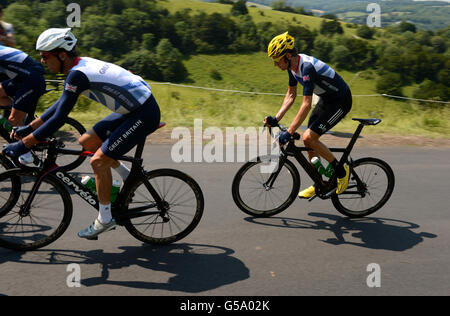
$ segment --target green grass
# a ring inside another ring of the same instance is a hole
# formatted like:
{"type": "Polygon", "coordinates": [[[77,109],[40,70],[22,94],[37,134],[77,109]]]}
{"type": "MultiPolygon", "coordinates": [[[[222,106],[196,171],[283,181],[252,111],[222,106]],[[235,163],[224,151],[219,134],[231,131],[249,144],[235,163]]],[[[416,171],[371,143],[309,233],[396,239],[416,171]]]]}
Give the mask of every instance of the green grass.
{"type": "MultiPolygon", "coordinates": [[[[248,7],[249,13],[255,23],[266,22],[272,22],[273,24],[282,23],[289,23],[293,25],[301,25],[313,30],[319,30],[322,19],[317,17],[302,15],[286,12],[264,9],[252,7],[248,7]]],[[[164,7],[172,13],[186,9],[192,9],[191,14],[195,15],[201,12],[204,12],[208,14],[217,13],[225,15],[230,15],[231,5],[228,5],[216,3],[209,3],[198,0],[164,0],[158,2],[160,6],[164,7]]],[[[346,35],[354,35],[356,31],[354,29],[346,27],[346,23],[342,22],[341,24],[346,35]]]]}
{"type": "MultiPolygon", "coordinates": [[[[189,57],[184,63],[190,75],[184,84],[195,86],[223,89],[281,94],[281,96],[247,94],[212,91],[183,87],[163,85],[149,82],[162,111],[162,120],[166,122],[171,129],[179,126],[192,127],[195,119],[203,119],[203,127],[216,126],[220,127],[237,126],[260,126],[264,116],[276,114],[280,107],[287,89],[288,75],[275,67],[264,52],[239,55],[235,54],[197,55],[189,57]]],[[[414,102],[399,101],[382,97],[373,97],[357,96],[377,94],[375,90],[376,74],[374,70],[366,70],[358,73],[336,69],[350,86],[354,97],[352,112],[333,130],[343,132],[353,132],[357,124],[350,118],[355,117],[365,118],[374,117],[383,119],[383,123],[374,128],[366,129],[364,133],[379,134],[414,135],[438,138],[450,138],[450,107],[426,108],[414,102]]],[[[231,6],[192,0],[167,0],[160,3],[172,12],[186,8],[193,8],[193,15],[197,11],[228,13],[231,6]]],[[[319,27],[321,19],[315,17],[301,16],[283,12],[250,8],[250,12],[256,21],[269,20],[273,22],[295,16],[297,20],[311,27],[319,27]],[[265,11],[263,16],[259,11],[265,11]]],[[[93,103],[81,102],[87,104],[70,114],[83,123],[87,129],[111,112],[106,107],[93,103]]],[[[290,125],[301,104],[301,97],[298,97],[295,104],[283,120],[284,125],[290,125]]],[[[51,104],[50,99],[56,97],[51,94],[43,97],[44,109],[51,104]]],[[[407,96],[412,96],[415,86],[405,88],[403,92],[407,96]]],[[[299,85],[299,95],[303,91],[299,85]]]]}
{"type": "MultiPolygon", "coordinates": [[[[264,116],[276,114],[280,107],[287,89],[288,78],[287,73],[279,71],[263,52],[243,55],[199,55],[190,57],[185,63],[190,75],[187,85],[223,89],[281,94],[281,96],[259,95],[212,91],[184,87],[163,85],[150,82],[154,94],[162,110],[162,120],[168,123],[168,127],[173,128],[180,126],[192,127],[195,119],[203,119],[203,127],[216,126],[220,127],[237,126],[260,126],[264,116]],[[220,74],[221,80],[214,80],[211,69],[220,74]]],[[[382,97],[357,96],[376,94],[374,82],[377,77],[372,69],[357,73],[336,69],[349,84],[354,95],[352,112],[333,130],[343,132],[353,132],[357,124],[350,118],[355,117],[363,118],[372,117],[381,118],[384,123],[374,128],[367,129],[364,133],[379,134],[416,135],[437,138],[450,138],[450,107],[426,108],[414,102],[399,101],[382,97]]],[[[73,111],[71,115],[83,123],[87,129],[111,112],[107,108],[95,103],[91,103],[81,110],[73,111]]],[[[300,95],[294,105],[283,120],[284,125],[290,125],[301,104],[300,95]]],[[[299,95],[303,91],[299,85],[299,95]]]]}

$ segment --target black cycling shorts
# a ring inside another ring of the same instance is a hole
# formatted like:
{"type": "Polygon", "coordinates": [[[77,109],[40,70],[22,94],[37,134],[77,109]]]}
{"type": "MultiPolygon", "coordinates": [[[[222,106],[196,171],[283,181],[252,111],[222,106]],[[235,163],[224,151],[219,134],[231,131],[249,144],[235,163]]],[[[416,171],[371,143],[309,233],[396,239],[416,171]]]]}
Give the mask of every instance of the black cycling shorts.
{"type": "Polygon", "coordinates": [[[9,97],[13,98],[13,108],[27,113],[33,115],[40,97],[46,92],[46,86],[45,79],[43,75],[39,73],[33,73],[25,78],[16,78],[7,80],[2,82],[2,86],[6,93],[9,97]]]}
{"type": "Polygon", "coordinates": [[[146,138],[146,136],[158,129],[160,122],[160,109],[155,99],[152,94],[149,99],[141,106],[131,113],[124,115],[116,113],[111,114],[96,124],[93,129],[103,142],[101,148],[103,153],[109,157],[117,160],[124,155],[140,142],[146,138]]]}
{"type": "Polygon", "coordinates": [[[321,136],[332,128],[351,110],[352,104],[352,96],[349,90],[344,97],[338,99],[330,100],[325,100],[321,98],[315,107],[310,116],[308,124],[308,128],[321,136]]]}

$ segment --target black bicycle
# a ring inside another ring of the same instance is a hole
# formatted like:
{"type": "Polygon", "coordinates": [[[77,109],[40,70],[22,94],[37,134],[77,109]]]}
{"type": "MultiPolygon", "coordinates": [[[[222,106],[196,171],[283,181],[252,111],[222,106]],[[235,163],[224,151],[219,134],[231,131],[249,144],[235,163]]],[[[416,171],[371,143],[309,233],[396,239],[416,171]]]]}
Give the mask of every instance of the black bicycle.
{"type": "MultiPolygon", "coordinates": [[[[0,173],[0,203],[4,205],[0,209],[0,247],[23,251],[33,250],[46,246],[59,238],[69,226],[72,216],[72,200],[67,188],[69,188],[98,211],[98,200],[97,195],[68,173],[55,164],[58,154],[91,156],[93,153],[60,148],[54,138],[45,143],[37,145],[48,152],[41,167],[30,167],[24,166],[0,173]]],[[[112,212],[117,224],[125,227],[130,234],[142,242],[160,245],[176,242],[189,234],[198,224],[203,214],[204,200],[200,186],[187,174],[172,169],[144,170],[142,156],[145,140],[137,145],[134,157],[124,156],[119,160],[132,162],[131,171],[112,206],[112,212]]]]}
{"type": "MultiPolygon", "coordinates": [[[[293,141],[281,147],[280,156],[267,156],[259,157],[243,165],[237,173],[233,181],[232,190],[233,198],[236,204],[243,212],[256,217],[268,217],[280,213],[289,207],[298,196],[301,182],[299,173],[294,164],[288,159],[293,156],[315,184],[315,195],[308,200],[311,201],[317,197],[324,199],[331,199],[334,206],[341,214],[353,218],[364,217],[377,211],[388,201],[394,189],[395,179],[393,171],[387,163],[379,159],[370,157],[354,160],[349,156],[364,126],[369,125],[376,125],[380,123],[381,119],[352,119],[360,123],[346,148],[329,148],[333,152],[339,152],[343,153],[339,162],[340,166],[347,164],[350,169],[349,185],[346,191],[339,195],[336,194],[337,182],[337,177],[335,173],[325,181],[322,176],[310,163],[303,153],[312,149],[305,147],[297,147],[293,141]]],[[[300,139],[300,135],[296,133],[293,138],[300,139]]],[[[281,130],[287,130],[283,126],[279,126],[281,130]]]]}
{"type": "MultiPolygon", "coordinates": [[[[86,132],[86,130],[82,124],[76,120],[68,116],[65,120],[65,124],[53,135],[58,141],[59,145],[71,150],[82,150],[82,146],[78,142],[78,138],[86,132]]],[[[78,156],[60,155],[57,159],[57,163],[61,166],[62,170],[67,171],[72,170],[80,166],[86,158],[85,156],[78,156]]],[[[0,124],[0,136],[4,139],[6,143],[0,144],[0,149],[7,143],[17,142],[10,138],[11,129],[7,127],[9,123],[0,124]]],[[[0,172],[6,169],[14,168],[14,166],[9,159],[2,155],[0,155],[0,172]]],[[[34,160],[34,164],[37,165],[41,162],[45,153],[39,152],[37,147],[36,149],[31,151],[34,160]]],[[[3,110],[3,116],[7,119],[13,106],[0,106],[0,110],[3,110]]],[[[26,118],[26,124],[30,123],[34,117],[26,118]]],[[[46,90],[46,93],[58,90],[57,88],[46,90]]]]}

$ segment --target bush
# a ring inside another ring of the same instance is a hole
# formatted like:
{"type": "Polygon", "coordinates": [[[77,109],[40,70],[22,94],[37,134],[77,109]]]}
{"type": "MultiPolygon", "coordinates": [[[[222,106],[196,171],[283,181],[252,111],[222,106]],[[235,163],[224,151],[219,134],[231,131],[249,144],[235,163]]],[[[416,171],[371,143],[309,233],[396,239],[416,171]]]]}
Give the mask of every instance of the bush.
{"type": "Polygon", "coordinates": [[[335,20],[329,21],[323,20],[320,27],[320,33],[324,35],[343,34],[343,29],[339,21],[335,20]]]}
{"type": "Polygon", "coordinates": [[[375,29],[371,28],[366,25],[364,25],[359,28],[358,29],[356,33],[359,37],[367,39],[372,39],[374,34],[375,34],[375,29]]]}
{"type": "Polygon", "coordinates": [[[413,92],[413,97],[418,99],[422,99],[442,101],[448,101],[450,98],[450,88],[442,83],[435,83],[430,80],[426,80],[420,84],[418,88],[413,92]]]}
{"type": "Polygon", "coordinates": [[[380,76],[376,83],[376,91],[381,94],[387,94],[391,95],[402,96],[403,95],[402,88],[401,76],[399,74],[395,73],[385,73],[384,75],[380,76]]]}
{"type": "Polygon", "coordinates": [[[158,81],[162,80],[163,78],[162,74],[155,62],[155,55],[149,51],[145,49],[140,50],[131,52],[121,61],[118,63],[125,69],[129,70],[135,74],[144,77],[142,78],[158,81]]]}
{"type": "Polygon", "coordinates": [[[232,4],[231,13],[233,16],[243,15],[247,15],[248,14],[248,10],[246,4],[246,0],[239,0],[232,4]]]}

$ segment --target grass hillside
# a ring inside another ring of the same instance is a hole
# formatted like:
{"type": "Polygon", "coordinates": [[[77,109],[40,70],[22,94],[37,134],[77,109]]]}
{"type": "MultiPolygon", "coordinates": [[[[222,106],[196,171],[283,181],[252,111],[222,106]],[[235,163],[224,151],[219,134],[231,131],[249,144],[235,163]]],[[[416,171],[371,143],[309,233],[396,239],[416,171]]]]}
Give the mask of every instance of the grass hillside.
{"type": "MultiPolygon", "coordinates": [[[[263,9],[249,6],[248,9],[252,18],[255,23],[266,22],[271,22],[275,24],[278,21],[288,22],[294,25],[301,25],[313,30],[319,30],[322,19],[317,17],[294,14],[292,13],[279,11],[263,9]]],[[[169,10],[170,13],[174,13],[186,9],[192,9],[192,14],[196,14],[200,12],[204,12],[210,14],[215,13],[226,14],[230,13],[231,5],[227,5],[218,3],[210,3],[199,0],[164,0],[158,2],[161,6],[169,10]]],[[[355,35],[355,29],[346,27],[345,23],[341,23],[345,34],[351,35],[355,35]]]]}
{"type": "MultiPolygon", "coordinates": [[[[245,55],[196,55],[185,61],[185,65],[191,75],[185,85],[223,89],[281,94],[281,96],[261,95],[214,91],[150,83],[163,112],[163,119],[168,122],[171,127],[180,126],[193,126],[194,119],[201,118],[204,126],[217,126],[221,127],[232,126],[260,126],[263,118],[267,115],[274,115],[279,109],[287,89],[287,73],[276,68],[263,52],[245,55]],[[222,79],[213,79],[217,77],[222,79]]],[[[449,122],[450,112],[449,108],[435,109],[426,109],[414,102],[398,101],[382,97],[364,96],[376,94],[374,84],[374,72],[369,70],[358,73],[337,70],[349,84],[354,95],[354,104],[351,113],[334,130],[344,132],[352,132],[356,126],[351,117],[375,117],[383,119],[383,124],[374,128],[366,129],[364,133],[386,133],[402,135],[422,135],[432,137],[450,137],[450,126],[449,122]]],[[[301,96],[299,96],[295,104],[283,121],[285,125],[289,124],[296,114],[301,104],[301,96]]],[[[299,95],[303,91],[299,86],[299,95]]]]}
{"type": "MultiPolygon", "coordinates": [[[[264,95],[214,91],[149,82],[162,111],[162,120],[168,123],[168,128],[174,128],[179,126],[192,127],[195,119],[203,119],[203,127],[214,126],[222,127],[235,126],[260,126],[264,116],[276,114],[280,107],[287,89],[288,75],[276,68],[264,52],[240,54],[194,55],[185,59],[183,62],[189,73],[189,77],[181,84],[194,86],[221,89],[280,94],[282,95],[264,95]]],[[[415,102],[399,101],[382,97],[360,96],[378,94],[375,90],[376,74],[372,69],[359,72],[342,71],[331,64],[349,84],[354,95],[353,111],[333,130],[343,132],[353,132],[357,124],[350,119],[354,117],[375,117],[383,119],[383,123],[377,127],[365,129],[364,133],[369,134],[385,133],[403,135],[420,135],[438,138],[450,138],[450,108],[442,106],[430,107],[426,108],[415,102]]],[[[312,28],[318,29],[322,20],[319,18],[256,8],[248,8],[255,22],[286,20],[312,28]]],[[[227,15],[231,6],[194,0],[165,0],[158,2],[172,13],[184,9],[191,9],[191,15],[201,11],[209,13],[216,12],[227,15]]],[[[111,112],[99,104],[91,104],[81,110],[71,114],[85,124],[87,128],[111,112]]],[[[282,122],[288,126],[302,104],[300,95],[295,104],[282,122]]],[[[406,96],[412,96],[413,87],[404,89],[406,96]]],[[[343,25],[345,31],[351,33],[355,31],[343,25]]],[[[299,86],[299,95],[303,89],[299,86]]]]}

